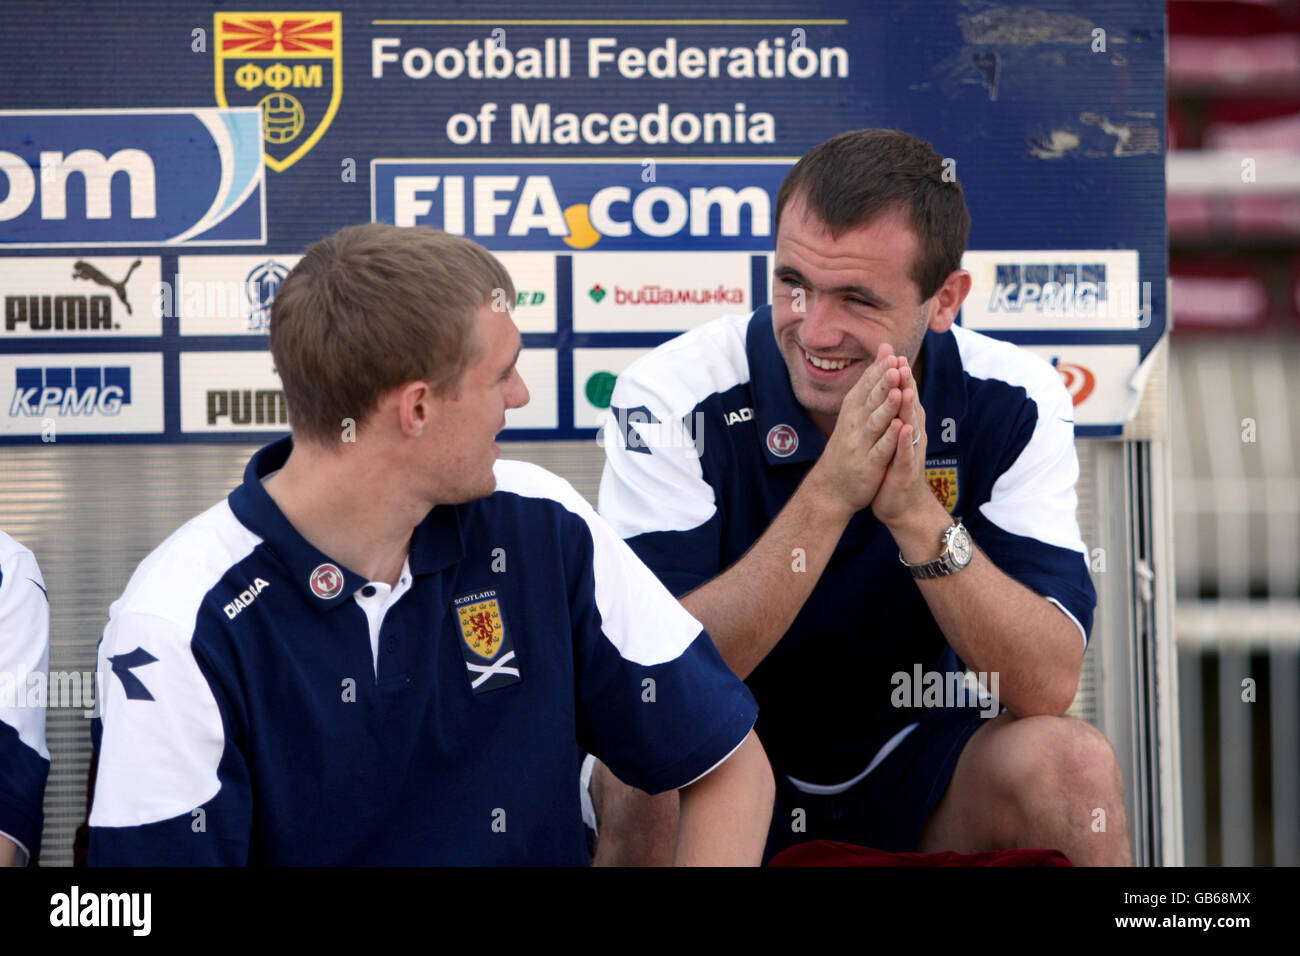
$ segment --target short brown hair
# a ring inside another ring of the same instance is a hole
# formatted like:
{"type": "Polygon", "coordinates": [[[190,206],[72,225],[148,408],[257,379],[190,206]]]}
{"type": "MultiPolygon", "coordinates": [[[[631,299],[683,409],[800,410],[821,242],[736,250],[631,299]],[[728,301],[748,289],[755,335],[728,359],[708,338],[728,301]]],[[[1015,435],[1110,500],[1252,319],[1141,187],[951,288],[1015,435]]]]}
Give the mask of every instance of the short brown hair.
{"type": "Polygon", "coordinates": [[[282,384],[295,437],[322,442],[336,440],[347,417],[362,423],[385,393],[409,381],[426,381],[440,393],[452,392],[478,349],[475,316],[490,300],[509,310],[516,295],[509,275],[497,259],[473,241],[426,227],[401,227],[377,223],[347,227],[311,246],[279,288],[272,307],[269,345],[282,384]]]}
{"type": "Polygon", "coordinates": [[[776,201],[775,222],[778,230],[784,205],[801,196],[808,212],[824,223],[835,239],[850,229],[865,226],[882,215],[900,212],[917,237],[921,249],[909,274],[920,290],[922,302],[935,294],[952,271],[959,269],[969,232],[970,218],[961,187],[953,174],[945,181],[945,162],[930,144],[899,130],[867,129],[845,132],[813,148],[792,168],[781,185],[776,201]]]}

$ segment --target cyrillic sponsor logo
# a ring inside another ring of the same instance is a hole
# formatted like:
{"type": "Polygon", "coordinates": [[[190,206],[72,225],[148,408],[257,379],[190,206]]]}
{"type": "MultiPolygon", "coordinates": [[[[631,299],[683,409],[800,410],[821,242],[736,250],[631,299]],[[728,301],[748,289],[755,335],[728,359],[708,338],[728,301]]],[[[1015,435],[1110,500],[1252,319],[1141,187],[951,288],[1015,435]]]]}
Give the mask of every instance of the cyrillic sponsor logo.
{"type": "Polygon", "coordinates": [[[202,244],[264,244],[265,218],[260,142],[261,111],[254,109],[212,109],[188,110],[0,111],[0,220],[0,246],[22,248],[70,246],[85,247],[202,244]]]}
{"type": "Polygon", "coordinates": [[[751,255],[744,253],[708,252],[695,253],[663,252],[653,256],[611,256],[596,252],[574,253],[572,260],[574,330],[579,332],[604,331],[684,331],[728,313],[744,313],[753,309],[751,255]]]}
{"type": "Polygon", "coordinates": [[[738,287],[729,287],[719,284],[711,288],[673,288],[656,285],[646,285],[633,289],[625,289],[617,285],[614,286],[614,305],[670,305],[695,304],[744,305],[747,291],[738,287]]]}

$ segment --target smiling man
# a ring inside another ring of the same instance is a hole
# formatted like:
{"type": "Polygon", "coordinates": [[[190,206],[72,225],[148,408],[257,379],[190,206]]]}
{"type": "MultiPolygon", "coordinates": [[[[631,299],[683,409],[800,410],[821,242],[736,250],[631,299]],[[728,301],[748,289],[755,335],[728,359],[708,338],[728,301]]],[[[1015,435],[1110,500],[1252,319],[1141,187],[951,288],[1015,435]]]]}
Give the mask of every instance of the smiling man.
{"type": "Polygon", "coordinates": [[[753,730],[755,703],[696,622],[566,482],[530,464],[497,460],[506,411],[529,401],[517,367],[522,337],[502,305],[516,301],[510,278],[496,259],[471,241],[434,230],[374,224],[347,228],[311,247],[278,291],[272,314],[271,350],[290,411],[292,435],[257,452],[231,496],[185,525],[145,559],[112,609],[100,650],[100,670],[109,673],[89,834],[91,864],[553,864],[582,865],[588,860],[577,782],[580,745],[646,791],[681,790],[681,821],[673,858],[680,863],[758,864],[772,804],[772,774],[753,730]]]}
{"type": "MultiPolygon", "coordinates": [[[[931,146],[899,131],[862,129],[814,147],[789,173],[777,196],[773,304],[746,316],[726,316],[673,339],[633,365],[618,379],[604,439],[607,457],[599,510],[709,631],[727,661],[763,707],[759,726],[779,782],[767,855],[806,839],[835,839],[896,851],[1053,847],[1080,863],[1123,863],[1129,859],[1120,774],[1109,744],[1092,726],[1062,715],[1075,695],[1095,601],[1075,514],[1077,469],[1070,398],[1050,365],[1019,349],[953,325],[972,280],[960,267],[970,223],[962,191],[931,146]],[[1094,831],[1097,807],[1105,808],[1110,826],[1094,831]],[[985,688],[966,682],[965,671],[984,675],[985,688]]],[[[663,860],[676,809],[670,798],[650,800],[597,766],[591,787],[602,831],[598,862],[663,860]]]]}

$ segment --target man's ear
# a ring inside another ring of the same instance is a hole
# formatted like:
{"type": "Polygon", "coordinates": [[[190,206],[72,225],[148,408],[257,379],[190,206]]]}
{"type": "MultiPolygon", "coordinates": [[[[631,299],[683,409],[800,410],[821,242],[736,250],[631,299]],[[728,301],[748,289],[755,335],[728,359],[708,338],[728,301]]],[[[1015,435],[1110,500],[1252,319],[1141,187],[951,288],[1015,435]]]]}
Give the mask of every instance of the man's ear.
{"type": "Polygon", "coordinates": [[[430,427],[437,410],[438,399],[428,382],[413,381],[394,389],[391,400],[395,406],[398,428],[403,436],[416,437],[421,435],[424,429],[430,427]]]}
{"type": "Polygon", "coordinates": [[[929,322],[929,329],[937,333],[946,332],[953,324],[963,302],[970,290],[972,283],[970,272],[958,269],[949,274],[940,289],[934,297],[937,307],[929,322]]]}

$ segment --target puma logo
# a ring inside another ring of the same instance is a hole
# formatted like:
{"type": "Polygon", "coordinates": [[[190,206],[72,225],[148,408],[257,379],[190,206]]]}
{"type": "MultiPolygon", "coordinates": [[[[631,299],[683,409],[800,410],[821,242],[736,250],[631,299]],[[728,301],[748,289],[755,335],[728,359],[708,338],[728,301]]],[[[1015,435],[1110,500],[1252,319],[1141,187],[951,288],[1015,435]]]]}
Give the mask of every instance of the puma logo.
{"type": "Polygon", "coordinates": [[[109,287],[115,290],[118,297],[126,308],[128,315],[132,314],[132,308],[126,296],[125,287],[135,269],[142,264],[142,260],[137,259],[128,270],[126,276],[119,282],[114,282],[101,271],[84,260],[79,260],[74,263],[73,278],[92,281],[97,284],[109,287]]]}

